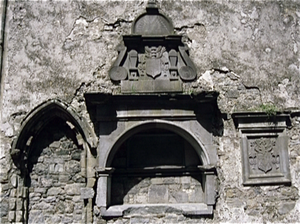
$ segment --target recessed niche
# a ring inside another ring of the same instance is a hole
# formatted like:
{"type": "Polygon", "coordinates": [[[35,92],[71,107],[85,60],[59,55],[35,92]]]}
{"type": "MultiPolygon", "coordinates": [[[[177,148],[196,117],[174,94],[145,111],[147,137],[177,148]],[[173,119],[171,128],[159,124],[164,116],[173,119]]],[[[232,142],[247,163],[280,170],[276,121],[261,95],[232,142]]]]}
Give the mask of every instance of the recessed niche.
{"type": "Polygon", "coordinates": [[[115,169],[112,176],[111,185],[111,205],[130,204],[154,204],[191,203],[200,203],[204,202],[202,176],[195,172],[198,165],[202,164],[196,152],[189,143],[177,134],[161,129],[153,129],[135,135],[125,141],[116,154],[111,167],[115,169]]]}

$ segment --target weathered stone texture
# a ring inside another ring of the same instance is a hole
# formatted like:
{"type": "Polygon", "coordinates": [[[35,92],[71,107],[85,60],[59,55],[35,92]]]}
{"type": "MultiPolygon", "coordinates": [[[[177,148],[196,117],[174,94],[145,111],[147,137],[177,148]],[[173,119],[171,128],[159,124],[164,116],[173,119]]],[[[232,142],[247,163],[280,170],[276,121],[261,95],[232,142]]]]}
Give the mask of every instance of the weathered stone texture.
{"type": "Polygon", "coordinates": [[[112,185],[112,204],[149,204],[187,203],[199,203],[204,202],[203,189],[198,177],[194,177],[185,176],[181,177],[174,177],[134,178],[119,177],[113,178],[112,185]]]}
{"type": "MultiPolygon", "coordinates": [[[[288,146],[292,186],[271,186],[243,187],[242,182],[242,167],[239,135],[229,115],[235,111],[254,111],[261,110],[261,104],[274,104],[277,110],[299,110],[300,100],[300,52],[300,2],[295,0],[281,1],[197,1],[167,1],[158,1],[162,11],[172,19],[175,29],[175,34],[183,34],[183,41],[190,49],[189,53],[198,70],[196,80],[183,86],[185,94],[195,95],[203,91],[219,91],[218,106],[228,120],[224,120],[224,134],[220,137],[213,137],[218,145],[219,160],[217,170],[219,185],[219,194],[213,217],[205,218],[186,217],[175,211],[152,214],[152,217],[135,214],[107,221],[109,223],[185,223],[214,222],[284,222],[291,223],[300,221],[300,202],[299,198],[300,180],[300,122],[299,113],[292,113],[291,128],[286,131],[290,141],[288,146]]],[[[58,98],[73,106],[78,114],[90,121],[83,94],[90,91],[120,94],[120,84],[109,81],[108,72],[117,56],[116,48],[122,42],[122,35],[130,34],[132,22],[145,9],[146,1],[8,1],[6,22],[4,58],[0,100],[1,105],[0,136],[0,223],[23,221],[22,212],[14,210],[24,207],[21,199],[26,190],[12,174],[21,175],[9,155],[13,140],[20,131],[23,119],[38,105],[50,99],[58,98]]],[[[84,206],[80,188],[86,187],[86,181],[81,174],[81,149],[69,137],[61,136],[47,145],[41,146],[39,154],[32,158],[32,169],[30,173],[29,202],[29,221],[35,223],[61,223],[82,222],[84,206]]],[[[125,194],[123,183],[115,183],[117,202],[124,199],[128,203],[156,202],[162,200],[172,203],[199,202],[201,189],[192,184],[192,179],[185,182],[183,177],[178,184],[174,178],[154,178],[141,182],[125,194]]],[[[99,208],[94,207],[94,223],[106,223],[99,215],[99,208]]],[[[89,198],[93,193],[89,191],[83,193],[83,198],[89,198]]]]}
{"type": "Polygon", "coordinates": [[[64,133],[65,127],[59,124],[59,120],[53,122],[55,126],[48,125],[42,133],[37,137],[39,138],[35,144],[33,155],[31,158],[32,171],[30,173],[29,200],[28,211],[29,212],[28,219],[29,223],[42,223],[40,222],[50,223],[54,221],[67,222],[63,220],[69,215],[81,214],[83,207],[83,200],[76,200],[76,197],[80,197],[80,189],[85,186],[85,179],[81,177],[81,180],[74,179],[81,171],[79,161],[73,160],[71,154],[81,150],[70,136],[66,136],[64,133]]]}

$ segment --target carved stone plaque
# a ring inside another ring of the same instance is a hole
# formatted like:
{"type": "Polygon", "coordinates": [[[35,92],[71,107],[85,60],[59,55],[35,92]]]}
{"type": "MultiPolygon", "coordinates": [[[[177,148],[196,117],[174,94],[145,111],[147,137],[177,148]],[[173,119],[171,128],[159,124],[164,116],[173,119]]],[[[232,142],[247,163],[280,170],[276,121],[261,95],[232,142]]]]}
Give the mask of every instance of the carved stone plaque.
{"type": "Polygon", "coordinates": [[[119,54],[117,58],[109,72],[110,79],[115,82],[121,84],[121,92],[130,94],[141,93],[179,93],[183,92],[183,83],[194,81],[197,77],[197,70],[188,53],[188,47],[182,41],[182,36],[174,34],[174,28],[171,21],[159,11],[155,1],[149,1],[146,10],[146,12],[137,17],[132,26],[132,34],[123,36],[123,41],[117,48],[119,54]]]}
{"type": "Polygon", "coordinates": [[[243,170],[243,181],[244,185],[273,184],[289,184],[291,180],[289,168],[288,147],[288,138],[285,130],[289,117],[284,114],[275,116],[272,121],[270,121],[268,115],[261,113],[250,113],[237,113],[232,116],[237,124],[240,131],[241,139],[242,166],[243,170]]]}
{"type": "Polygon", "coordinates": [[[278,151],[276,144],[276,138],[274,137],[259,137],[261,138],[248,139],[249,145],[249,153],[248,151],[249,157],[250,173],[254,174],[255,173],[261,173],[265,174],[270,173],[277,173],[280,167],[280,159],[278,151]]]}

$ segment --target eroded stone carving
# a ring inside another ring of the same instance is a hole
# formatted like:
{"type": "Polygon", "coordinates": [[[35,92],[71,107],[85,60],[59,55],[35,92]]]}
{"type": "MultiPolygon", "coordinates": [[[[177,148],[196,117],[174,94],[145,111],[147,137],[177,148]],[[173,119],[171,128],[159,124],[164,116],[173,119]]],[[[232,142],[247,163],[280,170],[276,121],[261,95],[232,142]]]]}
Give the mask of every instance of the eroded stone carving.
{"type": "Polygon", "coordinates": [[[158,12],[156,1],[148,1],[148,4],[146,9],[146,13],[141,14],[135,21],[132,28],[132,34],[153,35],[165,35],[172,34],[173,32],[173,26],[170,20],[164,15],[158,12]]]}
{"type": "Polygon", "coordinates": [[[243,181],[244,185],[273,184],[289,184],[291,180],[289,168],[288,147],[287,137],[285,129],[286,129],[289,118],[288,114],[281,114],[274,116],[272,121],[270,121],[268,115],[263,113],[256,113],[237,113],[233,115],[236,124],[240,131],[241,139],[242,160],[243,174],[243,181]]]}
{"type": "Polygon", "coordinates": [[[161,14],[153,2],[149,2],[145,13],[138,17],[133,24],[132,29],[132,35],[123,36],[123,42],[118,48],[118,57],[109,72],[109,75],[112,81],[121,82],[122,93],[147,92],[182,92],[182,82],[192,81],[196,79],[197,74],[196,69],[188,54],[188,48],[182,43],[180,35],[174,35],[172,23],[168,18],[161,14]]]}
{"type": "Polygon", "coordinates": [[[276,148],[276,139],[274,138],[265,138],[261,137],[261,138],[249,140],[250,147],[249,148],[249,163],[251,167],[252,170],[260,170],[264,172],[265,173],[267,173],[273,170],[273,171],[279,168],[280,162],[280,158],[276,148]]]}

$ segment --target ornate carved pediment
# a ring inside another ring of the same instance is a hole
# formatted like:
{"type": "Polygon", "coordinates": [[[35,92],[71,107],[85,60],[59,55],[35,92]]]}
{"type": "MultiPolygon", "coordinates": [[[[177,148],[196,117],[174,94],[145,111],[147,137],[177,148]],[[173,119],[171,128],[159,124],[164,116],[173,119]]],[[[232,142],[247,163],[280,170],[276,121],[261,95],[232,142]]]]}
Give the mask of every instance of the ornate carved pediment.
{"type": "Polygon", "coordinates": [[[193,81],[196,77],[196,69],[188,54],[188,48],[181,41],[182,36],[173,34],[173,26],[171,22],[167,17],[160,13],[155,3],[152,1],[148,3],[146,11],[135,20],[132,26],[132,34],[123,36],[123,42],[118,48],[118,57],[109,72],[111,80],[117,82],[121,82],[122,93],[147,92],[182,92],[182,82],[193,81]]]}

